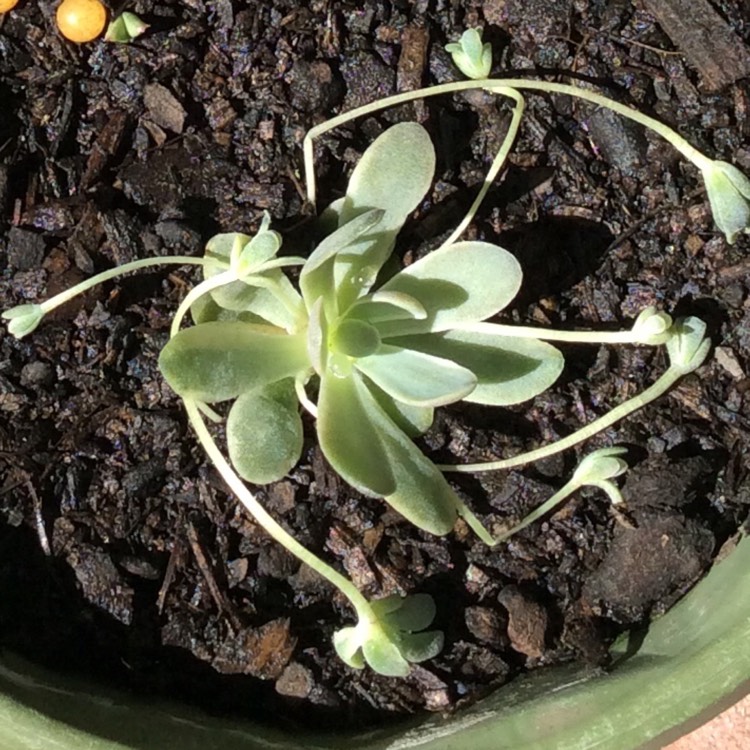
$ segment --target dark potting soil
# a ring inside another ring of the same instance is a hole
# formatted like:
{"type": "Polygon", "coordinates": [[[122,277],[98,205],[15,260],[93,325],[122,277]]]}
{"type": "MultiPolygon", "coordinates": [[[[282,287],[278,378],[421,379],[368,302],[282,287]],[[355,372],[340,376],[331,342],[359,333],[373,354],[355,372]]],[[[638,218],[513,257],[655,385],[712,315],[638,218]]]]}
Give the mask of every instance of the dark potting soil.
{"type": "MultiPolygon", "coordinates": [[[[628,446],[627,508],[615,514],[601,493],[583,490],[554,514],[492,550],[479,543],[462,523],[445,539],[413,529],[381,501],[359,496],[329,470],[308,423],[304,458],[287,479],[257,491],[266,506],[299,540],[346,572],[369,597],[424,590],[435,596],[446,649],[400,681],[349,669],[332,652],[331,633],[352,617],[342,597],[273,542],[226,491],[187,428],[183,410],[155,367],[173,312],[197,275],[180,267],[108,283],[60,309],[21,342],[0,331],[0,644],[38,662],[139,693],[190,701],[212,712],[320,726],[369,723],[420,710],[448,711],[528,669],[575,659],[591,668],[607,668],[607,647],[620,632],[642,629],[688,590],[732,541],[748,513],[750,311],[748,238],[729,246],[714,226],[698,174],[661,140],[605,112],[563,96],[532,96],[508,169],[486,200],[468,235],[500,243],[517,255],[527,273],[523,288],[505,320],[573,328],[620,328],[648,304],[705,318],[715,347],[710,360],[665,397],[576,450],[512,472],[450,478],[489,526],[524,514],[564,484],[583,451],[616,443],[628,446]]],[[[152,26],[134,45],[66,44],[54,30],[53,2],[24,0],[0,25],[0,309],[47,297],[112,264],[155,255],[197,254],[216,231],[253,231],[268,210],[292,254],[304,253],[300,142],[309,126],[380,95],[459,78],[442,46],[470,27],[483,26],[495,50],[495,74],[521,70],[598,84],[606,93],[669,122],[707,153],[750,171],[748,82],[750,25],[742,0],[692,3],[687,14],[679,1],[495,0],[355,3],[330,0],[261,2],[138,0],[128,5],[152,26]],[[709,50],[697,24],[716,30],[709,50]]],[[[661,349],[565,346],[567,367],[555,387],[519,408],[495,409],[461,405],[441,410],[421,445],[439,463],[509,456],[571,432],[652,383],[667,364],[661,349]]],[[[503,99],[477,93],[416,103],[348,125],[322,138],[316,153],[323,203],[340,195],[352,166],[368,143],[392,121],[415,118],[429,128],[440,159],[434,188],[401,236],[398,249],[407,261],[438,245],[472,202],[511,116],[503,99]]]]}

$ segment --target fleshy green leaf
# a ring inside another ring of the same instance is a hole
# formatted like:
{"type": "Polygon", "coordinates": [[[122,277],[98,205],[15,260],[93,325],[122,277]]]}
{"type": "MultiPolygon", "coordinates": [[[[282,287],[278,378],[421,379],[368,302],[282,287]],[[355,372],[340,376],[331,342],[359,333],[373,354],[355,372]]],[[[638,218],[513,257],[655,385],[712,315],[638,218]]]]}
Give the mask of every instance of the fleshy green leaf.
{"type": "Polygon", "coordinates": [[[388,615],[388,622],[400,630],[412,633],[422,630],[431,624],[436,614],[436,607],[433,597],[425,593],[418,593],[403,597],[397,594],[371,603],[373,609],[379,616],[388,615]]]}
{"type": "Polygon", "coordinates": [[[444,643],[444,634],[440,631],[430,631],[419,633],[413,633],[403,637],[400,650],[403,657],[409,662],[418,663],[434,657],[442,650],[444,643]]]}
{"type": "Polygon", "coordinates": [[[108,26],[104,37],[105,41],[117,43],[129,43],[144,33],[150,26],[144,22],[136,15],[131,12],[124,12],[113,19],[108,26]]]}
{"type": "Polygon", "coordinates": [[[597,450],[590,453],[583,458],[574,472],[572,480],[582,485],[595,483],[617,477],[624,473],[628,468],[628,464],[621,456],[627,454],[627,448],[616,446],[597,450]]]}
{"type": "Polygon", "coordinates": [[[750,179],[732,164],[718,160],[709,162],[703,169],[702,173],[706,187],[714,220],[720,229],[724,233],[729,244],[734,244],[739,233],[750,233],[750,179]]]}
{"type": "Polygon", "coordinates": [[[262,318],[252,313],[244,311],[239,312],[220,307],[212,298],[209,294],[203,294],[190,307],[191,318],[196,325],[209,322],[218,321],[239,321],[256,324],[263,326],[268,325],[268,322],[262,318]]]}
{"type": "Polygon", "coordinates": [[[389,128],[368,147],[352,173],[339,218],[340,225],[346,224],[367,209],[383,209],[385,213],[379,226],[387,230],[397,230],[422,199],[431,185],[435,168],[435,152],[426,130],[417,123],[407,122],[397,124],[389,128]]]}
{"type": "Polygon", "coordinates": [[[286,305],[281,300],[278,294],[284,294],[291,299],[299,298],[298,294],[286,275],[279,269],[273,269],[264,273],[262,278],[255,278],[250,284],[243,281],[234,281],[210,292],[210,296],[220,307],[237,312],[250,312],[273,325],[285,328],[291,328],[296,320],[286,305]],[[275,285],[279,291],[275,292],[271,285],[275,285]]]}
{"type": "Polygon", "coordinates": [[[252,269],[257,268],[274,258],[281,246],[282,242],[281,237],[276,231],[270,230],[264,225],[261,231],[257,234],[242,249],[238,261],[238,273],[241,277],[246,273],[250,273],[252,269]]]}
{"type": "Polygon", "coordinates": [[[405,433],[399,429],[379,405],[357,373],[341,379],[327,374],[322,378],[318,402],[318,432],[321,448],[334,469],[348,482],[365,493],[383,496],[390,505],[412,523],[424,530],[441,536],[452,530],[461,502],[442,474],[421,452],[405,433]]]}
{"type": "Polygon", "coordinates": [[[522,275],[520,266],[515,258],[501,247],[486,242],[459,242],[436,250],[400,272],[381,287],[379,291],[403,293],[416,299],[427,310],[427,317],[423,321],[409,318],[377,324],[383,337],[415,333],[443,331],[463,324],[481,321],[493,315],[506,306],[514,298],[520,287],[522,275]]]}
{"type": "Polygon", "coordinates": [[[389,676],[405,676],[409,670],[409,662],[420,662],[433,657],[443,648],[443,633],[438,631],[414,632],[430,625],[435,615],[435,606],[432,597],[425,593],[405,596],[394,595],[370,602],[369,606],[357,607],[358,621],[356,627],[345,627],[333,635],[334,646],[344,662],[356,668],[361,668],[365,661],[378,673],[389,676]]]}
{"type": "Polygon", "coordinates": [[[229,457],[238,474],[245,479],[256,484],[266,484],[282,478],[299,460],[303,444],[303,430],[293,383],[289,378],[285,380],[241,394],[233,404],[227,419],[226,432],[229,457]]]}
{"type": "Polygon", "coordinates": [[[379,290],[366,296],[354,303],[347,313],[347,317],[355,317],[373,323],[389,320],[408,318],[423,319],[427,317],[427,313],[421,303],[411,296],[398,292],[391,292],[379,290]]]}
{"type": "Polygon", "coordinates": [[[311,307],[308,322],[308,329],[306,339],[308,354],[311,363],[315,371],[319,374],[323,372],[327,364],[327,357],[328,349],[327,345],[328,333],[327,319],[324,313],[323,307],[324,301],[321,296],[311,307]]]}
{"type": "Polygon", "coordinates": [[[331,350],[351,357],[368,358],[380,349],[380,337],[376,328],[368,322],[354,318],[344,317],[329,335],[329,346],[331,350]]]}
{"type": "Polygon", "coordinates": [[[396,487],[393,468],[381,438],[370,422],[355,385],[355,376],[338,377],[328,372],[321,377],[318,401],[317,431],[321,449],[335,470],[349,483],[364,494],[382,496],[392,493],[396,487]]]}
{"type": "Polygon", "coordinates": [[[433,407],[416,406],[397,401],[377,386],[374,382],[370,381],[366,385],[375,399],[388,416],[402,430],[411,438],[415,438],[425,433],[433,423],[434,417],[434,411],[433,407]]]}
{"type": "Polygon", "coordinates": [[[346,310],[353,301],[368,292],[382,266],[392,251],[396,235],[409,214],[414,210],[429,189],[435,170],[435,151],[424,127],[415,123],[400,123],[391,127],[375,140],[365,152],[353,171],[339,216],[340,225],[344,226],[364,212],[373,209],[383,209],[383,218],[373,229],[377,234],[375,240],[370,236],[349,246],[345,257],[339,256],[335,265],[335,279],[340,311],[346,310]]]}
{"type": "Polygon", "coordinates": [[[22,338],[36,329],[44,316],[44,311],[41,305],[37,304],[23,304],[14,307],[2,312],[2,318],[9,321],[8,326],[8,331],[18,339],[22,338]]]}
{"type": "Polygon", "coordinates": [[[702,364],[708,354],[711,344],[710,340],[705,337],[706,325],[704,321],[694,316],[689,316],[675,321],[673,327],[674,335],[665,343],[670,359],[670,368],[679,371],[684,375],[693,371],[702,364]]]}
{"type": "MultiPolygon", "coordinates": [[[[300,274],[300,286],[308,308],[320,297],[329,298],[333,292],[333,268],[332,263],[338,254],[345,254],[350,246],[358,242],[360,248],[370,241],[376,241],[378,236],[370,231],[383,219],[385,211],[377,208],[366,211],[342,226],[324,239],[315,249],[306,262],[300,274]]],[[[334,314],[328,310],[329,315],[334,314]]]]}
{"type": "Polygon", "coordinates": [[[492,49],[489,43],[482,43],[481,31],[477,29],[468,29],[462,35],[458,43],[449,43],[444,47],[452,56],[454,62],[461,72],[471,79],[480,79],[487,78],[491,70],[492,58],[492,49]]]}
{"type": "Polygon", "coordinates": [[[494,330],[493,324],[482,324],[480,331],[458,329],[437,334],[428,334],[388,339],[392,343],[454,361],[474,373],[477,378],[477,387],[463,399],[470,402],[499,406],[517,404],[532,398],[545,390],[557,379],[563,368],[564,362],[562,355],[557,348],[543,341],[506,336],[494,330]]]}
{"type": "Polygon", "coordinates": [[[359,629],[355,626],[348,626],[335,632],[333,636],[333,644],[338,655],[347,665],[356,669],[361,669],[365,666],[365,662],[361,647],[362,646],[359,629]]]}
{"type": "Polygon", "coordinates": [[[416,406],[440,406],[460,400],[468,395],[475,388],[477,381],[476,376],[469,370],[448,359],[438,357],[409,349],[384,344],[372,355],[358,358],[354,366],[395,399],[416,406]]]}
{"type": "Polygon", "coordinates": [[[410,669],[409,664],[399,650],[400,643],[398,644],[384,636],[382,637],[369,637],[362,645],[362,652],[367,663],[378,673],[386,676],[397,677],[403,677],[407,675],[410,669]]]}
{"type": "Polygon", "coordinates": [[[168,383],[178,395],[189,399],[211,403],[237,397],[242,393],[294,375],[310,367],[304,335],[289,335],[277,328],[235,321],[227,322],[220,321],[206,323],[182,330],[166,344],[159,355],[159,366],[168,383]]]}
{"type": "Polygon", "coordinates": [[[253,238],[249,235],[233,232],[231,233],[223,233],[215,235],[207,242],[204,255],[208,259],[215,261],[214,263],[204,266],[204,278],[208,279],[225,270],[229,267],[233,253],[238,254],[253,238]]]}

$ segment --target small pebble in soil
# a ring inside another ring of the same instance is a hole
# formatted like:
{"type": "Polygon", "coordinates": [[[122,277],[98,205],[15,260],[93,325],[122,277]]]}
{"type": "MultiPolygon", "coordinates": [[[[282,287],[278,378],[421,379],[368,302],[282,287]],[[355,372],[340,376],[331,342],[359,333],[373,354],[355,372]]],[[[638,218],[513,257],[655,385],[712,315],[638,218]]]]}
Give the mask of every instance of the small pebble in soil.
{"type": "Polygon", "coordinates": [[[532,659],[538,659],[544,654],[548,617],[546,610],[542,606],[516,587],[511,585],[504,588],[498,596],[498,600],[508,612],[508,625],[507,632],[513,649],[532,659]]]}
{"type": "Polygon", "coordinates": [[[21,271],[27,271],[39,267],[44,257],[46,245],[42,235],[34,232],[16,227],[11,227],[8,233],[8,263],[11,268],[21,271]]]}
{"type": "Polygon", "coordinates": [[[583,586],[583,601],[594,614],[602,614],[620,623],[631,624],[639,622],[649,615],[657,602],[669,602],[685,592],[709,564],[714,545],[714,535],[695,521],[657,512],[643,512],[637,516],[638,528],[617,527],[610,549],[603,562],[583,586]]]}

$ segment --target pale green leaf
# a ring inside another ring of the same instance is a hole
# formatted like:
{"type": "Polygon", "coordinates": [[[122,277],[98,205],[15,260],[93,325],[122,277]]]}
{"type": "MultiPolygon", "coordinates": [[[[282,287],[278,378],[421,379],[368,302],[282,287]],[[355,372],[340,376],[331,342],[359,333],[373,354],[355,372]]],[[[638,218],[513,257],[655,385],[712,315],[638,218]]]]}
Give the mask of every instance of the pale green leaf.
{"type": "Polygon", "coordinates": [[[721,161],[709,161],[702,171],[714,220],[725,235],[728,243],[733,245],[739,233],[750,233],[750,179],[732,164],[721,161]]]}
{"type": "Polygon", "coordinates": [[[251,236],[240,233],[223,233],[213,236],[206,245],[204,257],[217,262],[203,266],[203,274],[205,279],[211,278],[218,273],[225,271],[230,265],[233,253],[237,254],[253,239],[251,236]]]}
{"type": "Polygon", "coordinates": [[[355,385],[356,376],[338,377],[328,371],[321,378],[317,405],[318,409],[317,431],[321,449],[332,466],[346,481],[364,494],[382,496],[392,493],[396,487],[393,471],[381,437],[370,421],[370,417],[355,385]]]}
{"type": "MultiPolygon", "coordinates": [[[[402,597],[397,595],[399,606],[389,610],[386,614],[388,623],[399,630],[412,633],[423,630],[432,623],[436,614],[436,606],[432,596],[425,593],[417,593],[402,597]]],[[[372,602],[373,609],[380,602],[372,602]]]]}
{"type": "Polygon", "coordinates": [[[547,389],[558,377],[564,366],[564,360],[559,350],[550,344],[539,340],[505,336],[493,324],[481,324],[481,331],[458,329],[437,334],[427,334],[394,338],[389,340],[395,344],[451,360],[473,372],[477,378],[477,387],[463,399],[472,402],[498,406],[517,404],[532,398],[547,389]]]}
{"type": "Polygon", "coordinates": [[[383,209],[385,213],[379,225],[385,230],[398,230],[408,215],[415,209],[430,187],[435,169],[435,152],[426,130],[417,123],[408,122],[397,124],[389,128],[368,147],[352,173],[339,218],[340,225],[346,224],[367,209],[383,209]]]}
{"type": "Polygon", "coordinates": [[[45,313],[41,305],[32,303],[19,305],[2,312],[2,318],[9,321],[8,326],[8,331],[18,339],[22,338],[35,330],[43,318],[45,313]]]}
{"type": "Polygon", "coordinates": [[[244,392],[294,375],[310,367],[304,335],[290,335],[276,328],[235,321],[218,321],[206,323],[182,330],[165,345],[159,356],[159,366],[164,377],[176,393],[184,398],[211,403],[234,398],[244,392]]]}
{"type": "Polygon", "coordinates": [[[310,361],[315,371],[320,375],[326,367],[328,347],[327,348],[328,331],[327,320],[323,308],[324,299],[321,297],[311,306],[308,322],[308,329],[306,339],[307,350],[310,361]]]}
{"type": "Polygon", "coordinates": [[[379,621],[384,621],[388,616],[402,608],[406,598],[397,593],[377,599],[370,601],[370,604],[373,613],[379,621]]]}
{"type": "Polygon", "coordinates": [[[256,484],[264,484],[279,480],[290,471],[300,458],[303,444],[303,429],[293,383],[289,378],[242,394],[234,402],[227,418],[226,433],[229,457],[237,473],[243,478],[256,484]]]}
{"type": "Polygon", "coordinates": [[[463,34],[458,43],[449,43],[444,47],[452,56],[454,62],[464,75],[472,79],[480,79],[487,78],[491,70],[492,58],[492,49],[489,43],[483,44],[480,29],[468,29],[463,34]]]}
{"type": "Polygon", "coordinates": [[[361,240],[381,222],[385,214],[384,209],[374,208],[364,212],[339,227],[325,238],[315,249],[306,262],[301,275],[301,279],[307,277],[325,263],[330,260],[356,242],[361,240]]]}
{"type": "Polygon", "coordinates": [[[336,230],[322,241],[309,257],[300,274],[300,287],[309,311],[314,302],[322,296],[325,301],[327,314],[332,318],[336,313],[335,306],[331,304],[334,300],[334,262],[338,255],[346,252],[355,242],[361,250],[366,247],[368,242],[372,243],[378,240],[379,234],[370,232],[383,218],[385,212],[381,209],[372,209],[363,213],[336,230]]]}
{"type": "Polygon", "coordinates": [[[433,423],[434,417],[434,407],[414,406],[394,399],[370,380],[366,385],[380,406],[394,423],[411,438],[415,438],[425,433],[433,423]]]}
{"type": "Polygon", "coordinates": [[[343,205],[340,210],[339,220],[342,227],[369,209],[383,209],[384,215],[371,234],[376,234],[375,240],[369,235],[363,240],[352,244],[345,255],[338,256],[335,265],[335,280],[339,310],[346,310],[353,301],[367,293],[376,280],[378,272],[392,252],[397,233],[410,213],[415,209],[430,187],[435,167],[435,151],[425,129],[416,123],[400,123],[391,127],[375,140],[365,152],[352,173],[343,205]]]}
{"type": "Polygon", "coordinates": [[[398,645],[384,635],[377,637],[381,634],[374,634],[362,643],[362,652],[367,663],[377,672],[385,676],[398,677],[405,677],[410,671],[409,664],[400,652],[398,645]]]}
{"type": "Polygon", "coordinates": [[[282,244],[281,236],[275,231],[266,229],[258,233],[243,247],[238,260],[238,273],[241,277],[245,273],[249,273],[252,269],[260,267],[276,255],[282,244]]]}
{"type": "Polygon", "coordinates": [[[501,247],[486,242],[459,242],[436,250],[403,270],[383,285],[379,291],[403,293],[416,299],[427,312],[427,318],[420,320],[409,318],[377,324],[383,337],[405,334],[444,331],[459,325],[481,321],[493,315],[508,305],[518,292],[522,278],[521,268],[517,260],[501,247]]]}
{"type": "Polygon", "coordinates": [[[268,325],[268,322],[259,316],[249,312],[239,312],[223,308],[218,305],[209,294],[204,294],[197,299],[190,307],[191,318],[196,325],[203,323],[215,321],[240,321],[262,325],[268,325]]]}
{"type": "Polygon", "coordinates": [[[348,377],[340,378],[327,374],[322,378],[318,403],[318,432],[321,448],[334,469],[348,482],[363,492],[381,496],[410,522],[424,530],[441,536],[452,530],[461,502],[442,474],[381,408],[357,372],[348,377]]]}
{"type": "Polygon", "coordinates": [[[274,269],[264,273],[262,277],[254,277],[251,282],[234,281],[208,293],[220,307],[238,312],[250,312],[276,326],[290,329],[295,323],[295,317],[281,298],[283,294],[289,299],[298,299],[299,295],[285,274],[279,269],[274,269]]]}
{"type": "Polygon", "coordinates": [[[361,358],[368,358],[380,349],[380,337],[376,328],[368,322],[354,318],[344,318],[339,321],[337,326],[331,331],[328,343],[330,350],[352,357],[361,358]]]}
{"type": "Polygon", "coordinates": [[[358,358],[354,366],[393,398],[415,406],[440,406],[460,400],[468,395],[476,386],[477,378],[471,371],[449,360],[409,349],[382,344],[374,354],[358,358]]]}
{"type": "Polygon", "coordinates": [[[676,319],[673,328],[674,335],[665,343],[670,359],[670,368],[679,372],[683,375],[693,371],[703,363],[710,349],[711,343],[709,339],[705,338],[706,322],[694,316],[676,319]]]}
{"type": "Polygon", "coordinates": [[[347,313],[348,317],[355,317],[373,323],[389,320],[408,318],[423,319],[427,317],[427,312],[420,302],[407,294],[379,290],[360,299],[354,303],[347,313]]]}
{"type": "Polygon", "coordinates": [[[365,662],[361,648],[362,644],[359,629],[354,626],[348,626],[333,633],[333,641],[334,647],[339,657],[349,666],[356,669],[361,669],[365,666],[365,662]]]}
{"type": "Polygon", "coordinates": [[[580,462],[573,475],[572,480],[581,484],[588,484],[617,477],[624,473],[628,468],[628,464],[621,456],[626,455],[628,451],[624,446],[613,446],[594,451],[586,455],[580,462]]]}
{"type": "Polygon", "coordinates": [[[444,644],[444,635],[442,631],[427,631],[429,632],[415,633],[402,636],[400,647],[400,651],[403,657],[409,662],[418,663],[434,657],[441,652],[444,644]]]}

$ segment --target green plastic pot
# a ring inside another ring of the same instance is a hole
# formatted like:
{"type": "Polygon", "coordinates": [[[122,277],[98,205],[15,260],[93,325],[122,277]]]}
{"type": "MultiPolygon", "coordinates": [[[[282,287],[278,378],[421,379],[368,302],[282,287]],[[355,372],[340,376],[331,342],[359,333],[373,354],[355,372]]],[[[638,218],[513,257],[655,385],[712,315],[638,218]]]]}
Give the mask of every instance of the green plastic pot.
{"type": "Polygon", "coordinates": [[[557,668],[538,671],[496,691],[486,699],[447,718],[433,716],[370,733],[302,734],[245,723],[222,721],[202,716],[184,706],[150,705],[132,696],[117,694],[48,674],[6,653],[0,664],[0,750],[281,750],[353,748],[360,750],[465,750],[571,750],[657,748],[706,720],[750,690],[750,541],[744,540],[668,614],[654,622],[638,646],[624,642],[615,649],[615,668],[606,674],[585,672],[578,668],[557,668]]]}

